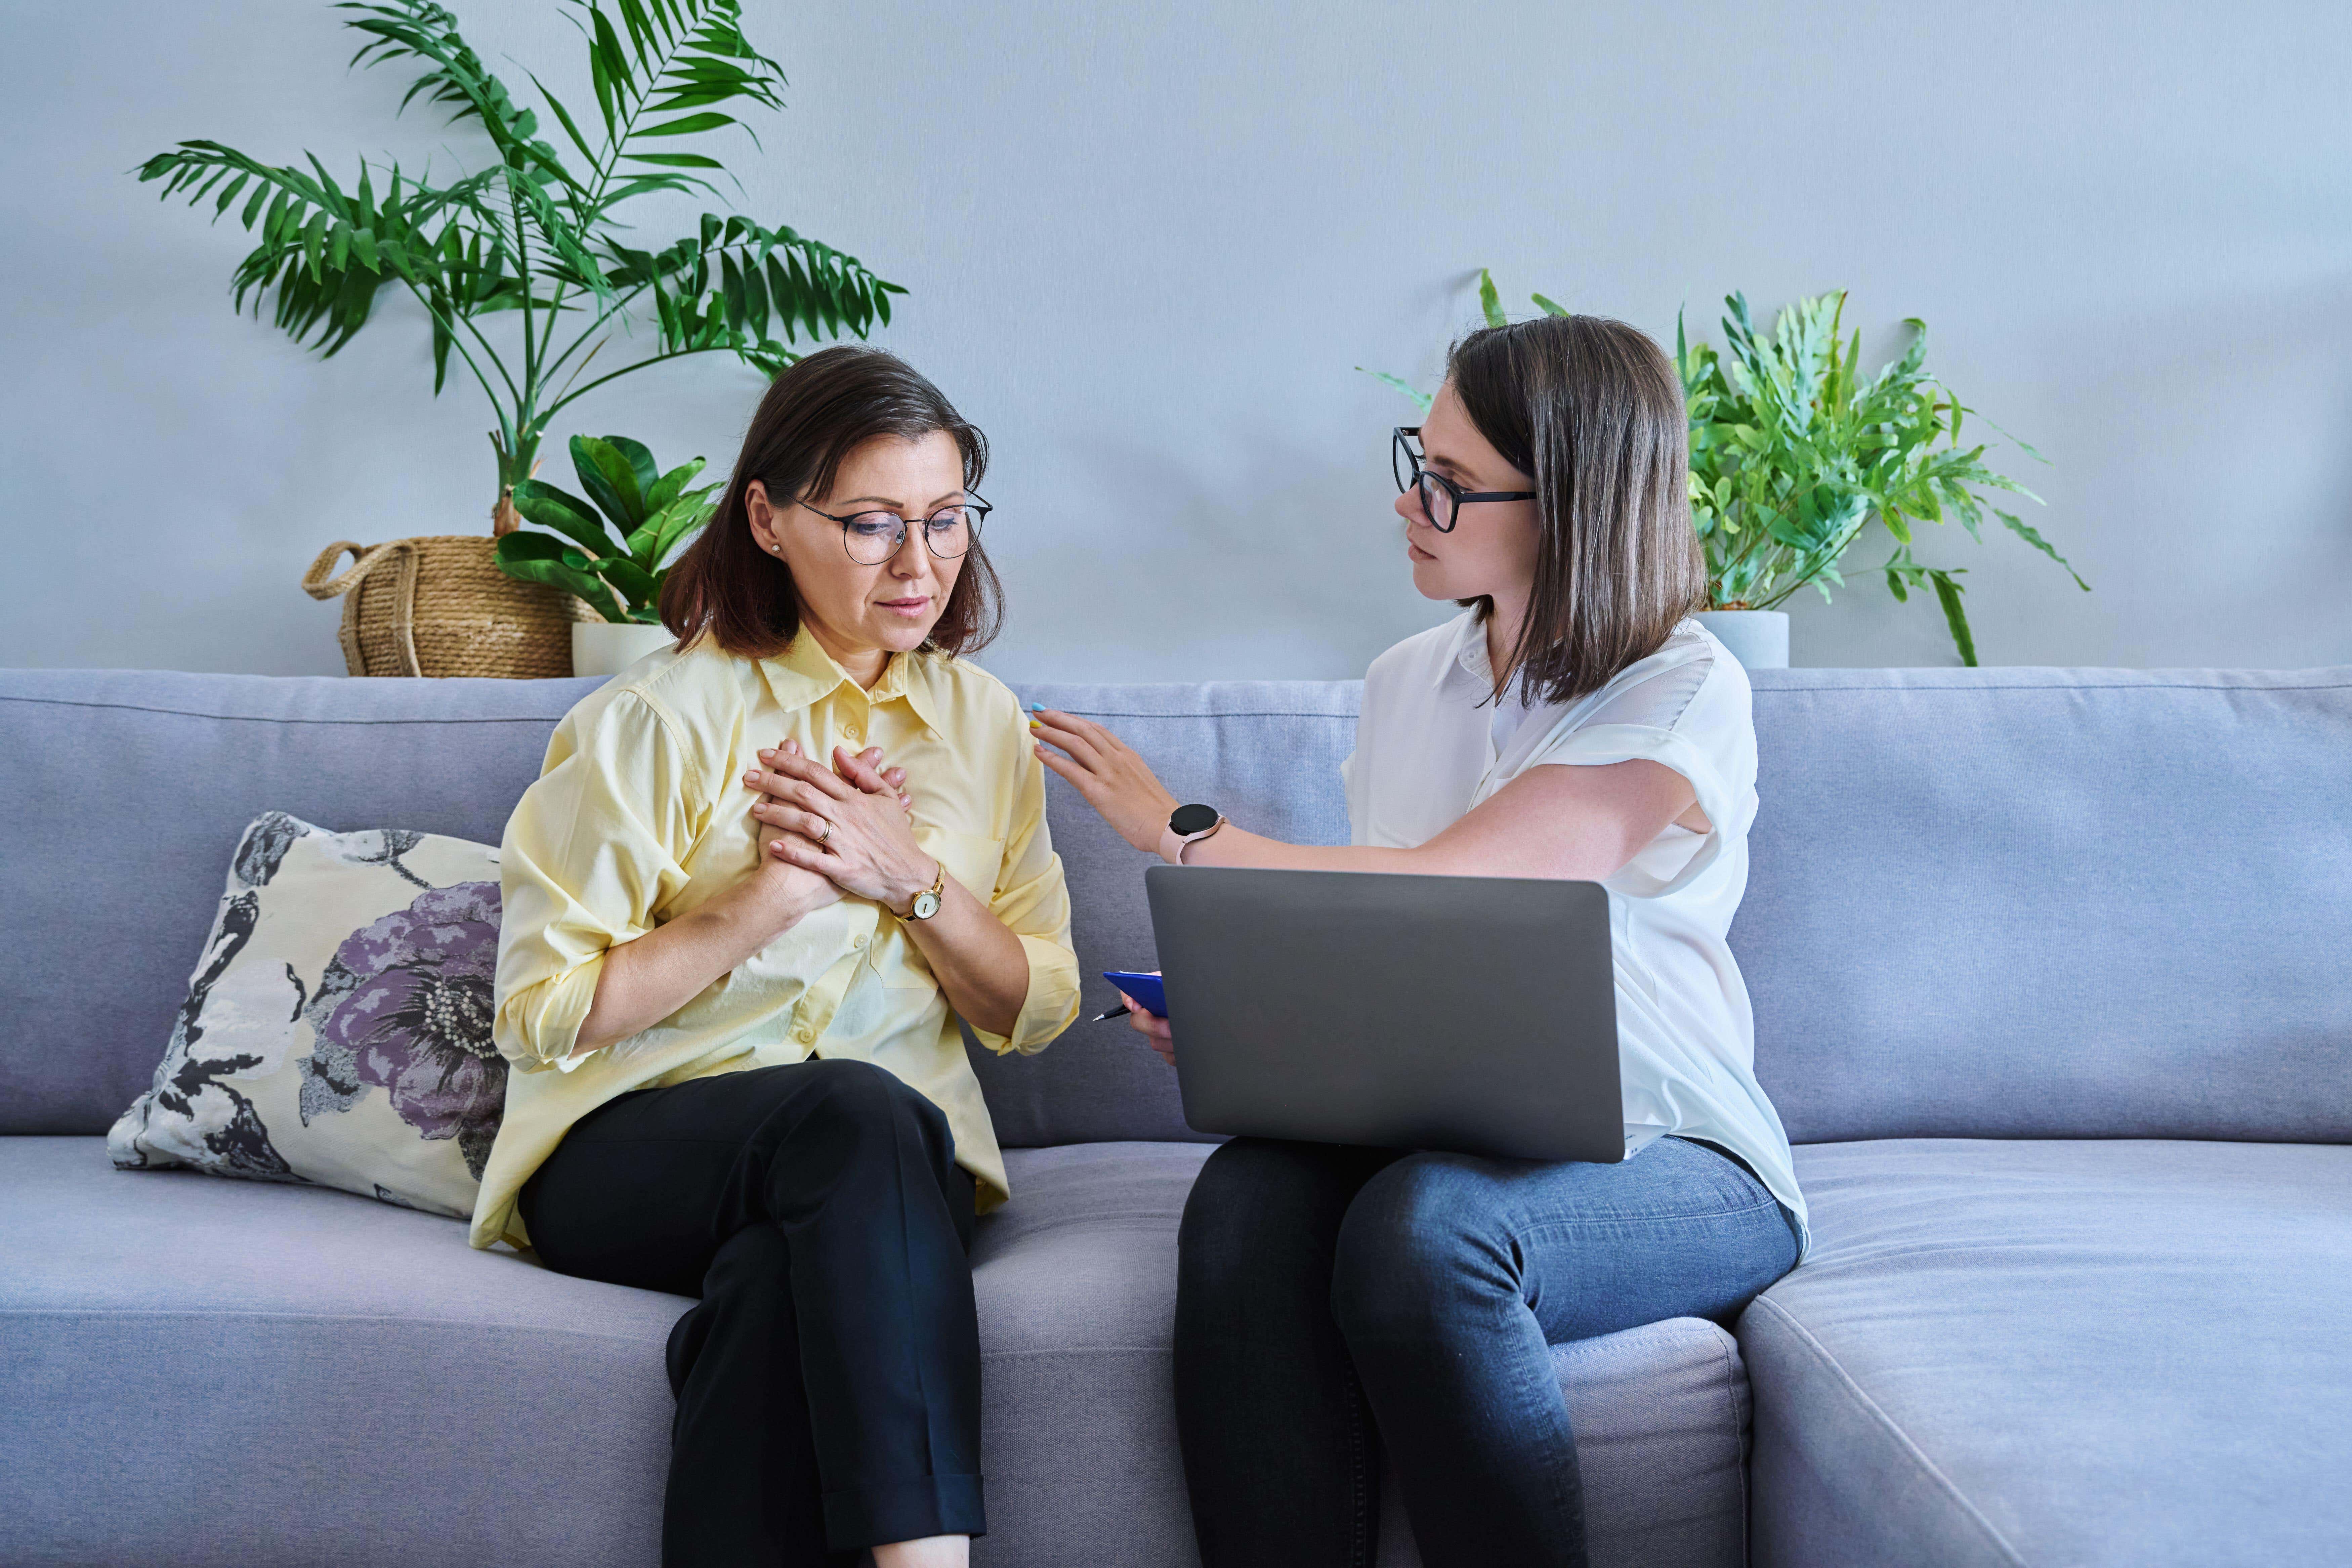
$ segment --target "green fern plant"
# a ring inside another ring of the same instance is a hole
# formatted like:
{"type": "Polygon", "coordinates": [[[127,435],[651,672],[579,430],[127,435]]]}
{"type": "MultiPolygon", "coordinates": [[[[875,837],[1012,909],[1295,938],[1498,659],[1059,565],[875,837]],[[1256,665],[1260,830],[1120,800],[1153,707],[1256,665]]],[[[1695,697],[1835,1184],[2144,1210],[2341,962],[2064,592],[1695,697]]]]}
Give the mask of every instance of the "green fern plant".
{"type": "MultiPolygon", "coordinates": [[[[2041,499],[1985,464],[1986,445],[1960,446],[1967,407],[1925,367],[1926,323],[1906,318],[1913,339],[1901,357],[1866,376],[1861,373],[1860,332],[1843,337],[1843,290],[1793,302],[1780,312],[1769,335],[1756,332],[1743,294],[1726,298],[1725,353],[1688,341],[1678,315],[1676,357],[1690,426],[1690,494],[1695,525],[1706,549],[1712,609],[1769,609],[1809,584],[1829,600],[1845,554],[1874,526],[1888,535],[1892,553],[1875,570],[1901,603],[1915,590],[1932,590],[1964,664],[1979,663],[1958,580],[1967,568],[1931,566],[1916,560],[1913,523],[1957,521],[1981,543],[1988,489],[2041,499]]],[[[2036,530],[2012,512],[1991,508],[1992,518],[2063,568],[2085,593],[2090,586],[2036,530]]],[[[1491,326],[1508,321],[1490,274],[1482,268],[1479,291],[1483,314],[1491,326]]],[[[1429,399],[1394,375],[1368,372],[1413,398],[1425,412],[1429,399]]],[[[1549,315],[1569,312],[1538,293],[1530,300],[1549,315]]],[[[2027,456],[2047,462],[2032,446],[2010,437],[2027,456]]]]}
{"type": "Polygon", "coordinates": [[[423,306],[431,326],[436,396],[455,354],[496,411],[497,531],[513,527],[512,493],[532,473],[549,423],[571,404],[614,379],[684,355],[725,352],[770,376],[798,357],[794,343],[888,324],[891,295],[905,293],[851,257],[782,226],[706,211],[695,232],[655,250],[632,244],[619,208],[654,193],[722,195],[705,174],[725,173],[699,139],[740,126],[744,109],[782,110],[782,69],[743,37],[738,0],[563,0],[585,42],[596,108],[588,130],[533,74],[530,79],[580,163],[541,136],[538,114],[520,104],[461,36],[455,15],[432,0],[341,0],[345,26],[367,36],[352,64],[421,63],[400,108],[421,97],[480,129],[494,157],[477,172],[444,182],[362,161],[348,190],[310,153],[307,168],[268,164],[215,141],[185,141],[139,166],[138,179],[236,217],[259,242],[234,270],[235,307],[257,316],[274,291],[274,325],[330,358],[370,322],[380,291],[403,288],[423,306]],[[649,315],[653,325],[634,358],[575,385],[597,353],[649,315]],[[520,342],[493,341],[484,323],[503,312],[520,320],[520,342]]]}

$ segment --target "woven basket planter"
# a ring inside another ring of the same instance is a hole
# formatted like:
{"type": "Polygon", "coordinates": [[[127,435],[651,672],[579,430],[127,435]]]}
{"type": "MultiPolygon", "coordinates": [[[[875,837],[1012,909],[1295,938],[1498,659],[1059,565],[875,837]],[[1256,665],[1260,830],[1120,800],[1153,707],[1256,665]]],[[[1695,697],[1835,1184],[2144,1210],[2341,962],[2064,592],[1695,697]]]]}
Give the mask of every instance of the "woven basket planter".
{"type": "Polygon", "coordinates": [[[487,534],[404,538],[369,547],[341,541],[323,551],[302,579],[303,589],[319,600],[345,596],[340,636],[349,674],[355,676],[562,678],[572,674],[571,624],[600,618],[584,602],[558,589],[509,577],[495,563],[495,540],[487,534]],[[357,559],[338,575],[333,568],[347,552],[357,559]]]}

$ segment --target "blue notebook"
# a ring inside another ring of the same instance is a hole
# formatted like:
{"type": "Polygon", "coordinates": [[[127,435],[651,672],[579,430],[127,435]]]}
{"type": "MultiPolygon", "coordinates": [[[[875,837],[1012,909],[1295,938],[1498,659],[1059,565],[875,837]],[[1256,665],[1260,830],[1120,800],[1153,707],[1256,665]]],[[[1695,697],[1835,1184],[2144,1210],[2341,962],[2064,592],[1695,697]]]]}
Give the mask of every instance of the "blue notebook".
{"type": "Polygon", "coordinates": [[[1104,977],[1154,1016],[1165,1018],[1167,1014],[1162,978],[1160,974],[1129,972],[1104,972],[1104,977]]]}

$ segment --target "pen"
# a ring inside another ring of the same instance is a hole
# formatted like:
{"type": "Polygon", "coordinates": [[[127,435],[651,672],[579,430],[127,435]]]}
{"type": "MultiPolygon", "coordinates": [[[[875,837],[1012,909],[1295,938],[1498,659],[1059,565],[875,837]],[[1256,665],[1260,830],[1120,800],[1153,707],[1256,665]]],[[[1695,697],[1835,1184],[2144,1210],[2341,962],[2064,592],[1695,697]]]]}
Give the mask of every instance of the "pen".
{"type": "Polygon", "coordinates": [[[1099,1022],[1130,1015],[1133,1010],[1131,1005],[1123,1005],[1118,1007],[1096,1016],[1089,1021],[1099,1022]]]}

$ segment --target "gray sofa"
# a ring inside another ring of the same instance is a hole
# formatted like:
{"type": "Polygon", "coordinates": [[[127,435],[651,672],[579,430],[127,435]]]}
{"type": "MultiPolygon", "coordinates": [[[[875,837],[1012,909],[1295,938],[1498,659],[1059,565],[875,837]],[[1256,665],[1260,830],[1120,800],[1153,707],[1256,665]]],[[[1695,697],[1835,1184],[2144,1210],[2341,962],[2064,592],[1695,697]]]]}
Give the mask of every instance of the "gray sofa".
{"type": "MultiPolygon", "coordinates": [[[[1578,1425],[1596,1564],[2242,1563],[2352,1560],[2352,674],[2011,670],[1759,672],[1762,806],[1736,944],[1756,1005],[1760,1072],[1796,1141],[1816,1250],[1736,1326],[1679,1320],[1557,1350],[1556,1363],[1578,1425]]],[[[465,1246],[460,1224],[335,1193],[110,1168],[101,1134],[152,1075],[241,826],[270,806],[334,828],[400,825],[494,843],[558,716],[595,683],[291,679],[115,671],[0,671],[0,1560],[9,1563],[651,1565],[671,1410],[660,1351],[682,1299],[580,1281],[465,1246]]],[[[989,1565],[1192,1563],[1168,1383],[1174,1226],[1206,1145],[1185,1129],[1168,1074],[1121,1026],[1080,1024],[1039,1058],[980,1062],[1016,1195],[982,1225],[975,1259],[986,1363],[989,1565]]],[[[1354,685],[1034,688],[1023,696],[1100,717],[1137,742],[1179,792],[1283,837],[1336,841],[1346,829],[1335,764],[1351,743],[1354,685]]],[[[1052,808],[1085,971],[1150,964],[1141,863],[1055,784],[1052,808]]],[[[1382,1561],[1415,1561],[1393,1506],[1382,1561]]]]}

